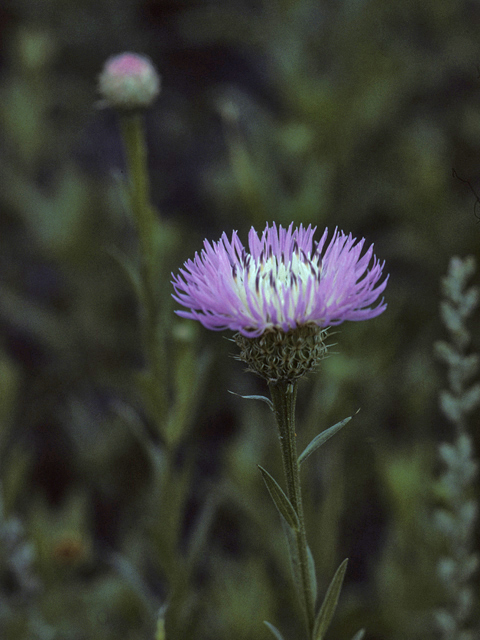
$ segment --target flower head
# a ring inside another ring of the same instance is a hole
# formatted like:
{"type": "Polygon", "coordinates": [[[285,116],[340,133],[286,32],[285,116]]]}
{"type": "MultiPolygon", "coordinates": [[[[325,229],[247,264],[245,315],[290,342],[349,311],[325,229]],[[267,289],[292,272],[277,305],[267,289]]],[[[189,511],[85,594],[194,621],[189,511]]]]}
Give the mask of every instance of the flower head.
{"type": "Polygon", "coordinates": [[[108,58],[99,77],[98,89],[104,100],[102,104],[119,109],[129,110],[149,107],[160,92],[160,77],[151,61],[148,57],[134,53],[127,52],[108,58]]]}
{"type": "Polygon", "coordinates": [[[248,234],[249,252],[245,249],[234,231],[230,242],[225,234],[213,245],[206,241],[201,255],[196,254],[194,260],[188,260],[173,281],[175,300],[189,310],[176,311],[182,317],[198,320],[208,329],[217,330],[232,329],[247,338],[257,338],[271,329],[285,333],[306,325],[315,325],[321,329],[349,320],[358,321],[372,318],[382,313],[387,306],[382,300],[375,308],[371,307],[386,287],[388,277],[381,281],[383,266],[373,254],[373,245],[362,255],[364,240],[358,240],[335,229],[332,239],[327,243],[328,229],[324,232],[319,242],[313,242],[315,228],[301,226],[293,230],[293,222],[288,229],[267,225],[261,236],[252,228],[248,234]]]}

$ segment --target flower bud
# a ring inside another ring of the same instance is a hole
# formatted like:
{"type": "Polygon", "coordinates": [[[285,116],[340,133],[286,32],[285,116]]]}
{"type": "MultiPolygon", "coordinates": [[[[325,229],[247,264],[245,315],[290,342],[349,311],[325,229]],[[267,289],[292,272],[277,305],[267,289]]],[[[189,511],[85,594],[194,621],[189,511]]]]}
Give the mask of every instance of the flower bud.
{"type": "Polygon", "coordinates": [[[127,52],[109,58],[106,62],[102,72],[99,76],[98,88],[102,98],[101,106],[107,106],[121,110],[133,110],[145,108],[151,105],[160,91],[160,77],[151,61],[148,57],[134,53],[127,52]]]}

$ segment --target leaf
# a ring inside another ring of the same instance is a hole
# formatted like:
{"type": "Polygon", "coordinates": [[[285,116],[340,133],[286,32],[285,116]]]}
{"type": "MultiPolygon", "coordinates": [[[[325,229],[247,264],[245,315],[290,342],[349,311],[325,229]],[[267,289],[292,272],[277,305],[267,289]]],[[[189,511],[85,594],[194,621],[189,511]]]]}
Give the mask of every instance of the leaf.
{"type": "Polygon", "coordinates": [[[213,522],[220,499],[219,495],[214,491],[210,491],[202,511],[201,512],[193,531],[189,545],[186,560],[186,566],[191,575],[197,561],[201,558],[203,552],[207,547],[207,538],[213,522]]]}
{"type": "Polygon", "coordinates": [[[313,640],[323,640],[334,614],[337,604],[347,566],[348,559],[345,559],[338,568],[328,588],[325,598],[315,621],[313,636],[313,640]]]}
{"type": "Polygon", "coordinates": [[[165,436],[169,446],[173,448],[178,447],[181,441],[185,439],[189,429],[192,428],[198,405],[208,379],[207,375],[213,362],[212,353],[206,349],[200,355],[196,351],[193,343],[180,344],[175,349],[176,360],[174,373],[171,377],[174,383],[173,406],[169,414],[169,418],[165,426],[165,436]]]}
{"type": "Polygon", "coordinates": [[[301,570],[295,531],[291,527],[287,525],[286,521],[282,518],[282,527],[286,536],[292,572],[293,581],[301,604],[302,609],[307,616],[307,606],[303,589],[301,570]]]}
{"type": "Polygon", "coordinates": [[[278,629],[273,625],[267,621],[263,621],[264,623],[271,632],[277,639],[278,640],[284,640],[283,636],[282,635],[278,629]]]}
{"type": "Polygon", "coordinates": [[[317,584],[315,566],[314,559],[310,548],[307,544],[308,564],[308,568],[312,587],[313,599],[314,605],[317,597],[317,584]]]}
{"type": "Polygon", "coordinates": [[[298,531],[300,526],[298,516],[294,508],[285,493],[277,482],[265,469],[258,465],[263,477],[263,479],[272,498],[279,512],[283,517],[289,526],[296,531],[298,531]]]}
{"type": "Polygon", "coordinates": [[[141,277],[138,269],[128,257],[115,246],[109,246],[107,250],[108,255],[120,266],[127,278],[139,299],[142,299],[142,294],[143,296],[141,277]]]}
{"type": "Polygon", "coordinates": [[[480,402],[480,384],[475,384],[462,395],[460,400],[463,412],[468,413],[477,407],[480,402]]]}
{"type": "Polygon", "coordinates": [[[244,399],[259,400],[266,403],[272,411],[273,413],[273,405],[272,401],[268,398],[264,396],[256,395],[250,395],[248,396],[239,394],[229,390],[228,392],[244,399]]]}
{"type": "MultiPolygon", "coordinates": [[[[307,446],[301,454],[298,459],[298,465],[302,464],[308,457],[341,429],[351,420],[353,416],[350,416],[332,426],[316,436],[307,446]]],[[[354,415],[356,415],[357,411],[354,415]]]]}
{"type": "Polygon", "coordinates": [[[362,640],[365,634],[365,629],[360,629],[352,638],[352,640],[362,640]]]}
{"type": "Polygon", "coordinates": [[[122,581],[137,597],[149,613],[149,615],[155,615],[157,608],[157,604],[154,599],[153,595],[143,577],[131,561],[123,554],[115,552],[109,552],[106,557],[108,563],[122,579],[122,581]]]}

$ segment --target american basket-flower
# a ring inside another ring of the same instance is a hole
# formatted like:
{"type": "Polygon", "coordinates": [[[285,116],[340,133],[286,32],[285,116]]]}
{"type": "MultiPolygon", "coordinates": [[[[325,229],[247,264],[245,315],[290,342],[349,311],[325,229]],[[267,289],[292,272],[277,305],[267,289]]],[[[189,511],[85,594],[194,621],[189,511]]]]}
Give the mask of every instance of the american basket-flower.
{"type": "Polygon", "coordinates": [[[312,242],[316,228],[301,226],[297,229],[276,227],[275,222],[271,227],[267,225],[260,239],[253,227],[249,233],[249,253],[244,247],[234,231],[230,242],[224,232],[220,240],[211,244],[206,240],[201,255],[196,254],[194,260],[188,260],[173,281],[175,292],[174,299],[190,310],[177,312],[180,316],[198,320],[208,329],[237,331],[246,337],[258,337],[267,330],[276,328],[285,332],[310,322],[321,327],[339,324],[346,320],[363,320],[372,318],[383,312],[387,306],[382,301],[374,308],[370,308],[385,288],[388,277],[380,283],[383,267],[373,254],[373,245],[361,256],[364,242],[336,230],[327,244],[328,228],[323,234],[319,242],[312,242]]]}
{"type": "MultiPolygon", "coordinates": [[[[177,311],[178,315],[200,321],[206,328],[214,330],[228,329],[238,332],[236,339],[241,348],[257,348],[275,350],[281,341],[285,347],[285,339],[291,336],[288,359],[295,358],[298,339],[307,340],[304,351],[315,360],[325,351],[322,339],[327,327],[339,324],[347,320],[356,321],[373,318],[385,311],[386,305],[382,299],[376,306],[372,307],[386,287],[388,277],[382,279],[383,264],[373,255],[373,244],[362,254],[365,239],[358,240],[336,229],[328,243],[328,228],[317,243],[313,239],[316,228],[300,226],[294,229],[292,224],[287,228],[267,225],[260,238],[253,227],[248,234],[248,252],[234,230],[230,241],[225,232],[218,242],[211,243],[205,240],[202,252],[186,262],[178,275],[173,277],[174,299],[188,309],[177,311]]],[[[314,368],[311,361],[306,370],[314,368]]]]}

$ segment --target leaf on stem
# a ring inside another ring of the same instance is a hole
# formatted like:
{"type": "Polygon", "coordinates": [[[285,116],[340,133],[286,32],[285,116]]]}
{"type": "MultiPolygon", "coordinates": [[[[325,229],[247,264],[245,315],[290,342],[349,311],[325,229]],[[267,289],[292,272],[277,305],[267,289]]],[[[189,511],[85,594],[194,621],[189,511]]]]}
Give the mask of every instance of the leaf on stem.
{"type": "Polygon", "coordinates": [[[143,292],[141,278],[137,268],[129,258],[129,257],[116,247],[112,246],[107,249],[107,252],[114,261],[120,266],[135,292],[138,299],[143,299],[143,292]]]}
{"type": "MultiPolygon", "coordinates": [[[[304,450],[300,455],[298,459],[298,465],[302,464],[308,457],[328,440],[339,431],[351,420],[353,416],[350,416],[332,426],[316,436],[307,446],[304,450]]],[[[359,412],[357,411],[354,415],[355,415],[359,412]]]]}
{"type": "Polygon", "coordinates": [[[323,640],[334,614],[338,601],[339,596],[347,566],[348,559],[345,559],[338,568],[329,586],[323,602],[315,621],[313,636],[313,640],[323,640]]]}
{"type": "Polygon", "coordinates": [[[296,591],[300,601],[302,609],[307,616],[307,606],[305,598],[305,594],[303,590],[302,577],[300,565],[300,561],[297,544],[296,533],[291,527],[287,525],[286,521],[282,518],[282,527],[286,537],[289,553],[293,579],[296,591]]]}
{"type": "Polygon", "coordinates": [[[300,526],[298,516],[292,504],[276,480],[262,467],[258,465],[263,477],[263,479],[275,505],[280,514],[281,514],[287,523],[293,530],[298,531],[300,526]]]}
{"type": "Polygon", "coordinates": [[[264,621],[264,623],[271,632],[276,639],[277,637],[277,640],[284,640],[283,636],[282,635],[278,629],[273,625],[267,621],[264,621]]]}
{"type": "Polygon", "coordinates": [[[360,629],[352,638],[352,640],[362,640],[365,634],[365,629],[360,629]]]}
{"type": "Polygon", "coordinates": [[[259,400],[266,403],[272,411],[273,413],[273,406],[272,401],[268,398],[264,396],[256,395],[250,395],[248,396],[239,394],[230,390],[228,392],[244,399],[259,400]]]}
{"type": "Polygon", "coordinates": [[[317,583],[315,565],[314,559],[311,550],[307,544],[308,564],[308,568],[310,576],[311,586],[312,584],[313,601],[315,605],[317,595],[317,583]]]}
{"type": "Polygon", "coordinates": [[[219,495],[214,492],[210,492],[196,525],[193,531],[186,558],[186,565],[191,575],[197,562],[201,557],[202,553],[207,546],[207,538],[211,528],[220,500],[219,495]]]}

